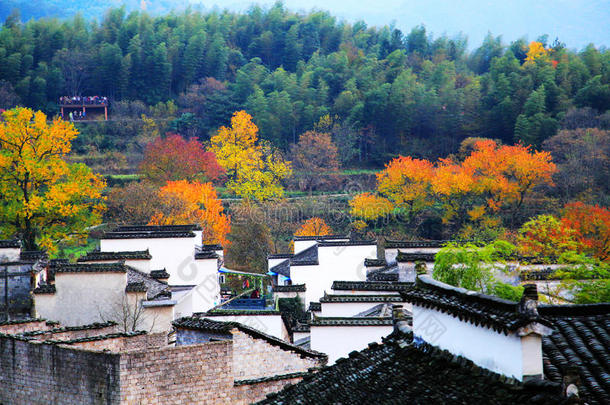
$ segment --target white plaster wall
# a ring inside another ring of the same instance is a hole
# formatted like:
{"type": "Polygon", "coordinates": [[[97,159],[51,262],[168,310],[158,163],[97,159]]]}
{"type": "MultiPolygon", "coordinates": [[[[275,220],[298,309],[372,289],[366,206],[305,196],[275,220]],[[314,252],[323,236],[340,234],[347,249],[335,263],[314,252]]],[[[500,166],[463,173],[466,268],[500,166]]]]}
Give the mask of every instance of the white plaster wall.
{"type": "Polygon", "coordinates": [[[156,307],[146,307],[143,311],[142,321],[138,328],[152,333],[163,332],[169,332],[172,328],[172,322],[175,318],[174,316],[175,306],[160,306],[156,307]]]}
{"type": "Polygon", "coordinates": [[[529,334],[529,335],[521,337],[522,349],[523,375],[536,376],[542,376],[543,374],[542,341],[541,336],[537,334],[529,334]]]}
{"type": "Polygon", "coordinates": [[[123,299],[127,282],[127,273],[56,273],[55,278],[56,294],[34,294],[34,303],[36,312],[38,317],[58,321],[67,326],[75,326],[108,320],[120,310],[123,299]]]}
{"type": "Polygon", "coordinates": [[[20,259],[20,253],[21,249],[19,248],[0,248],[0,263],[2,262],[19,261],[20,259]]]}
{"type": "Polygon", "coordinates": [[[366,281],[366,269],[364,266],[364,258],[373,256],[376,252],[376,245],[367,245],[363,246],[346,246],[318,247],[319,266],[291,266],[291,279],[293,284],[300,284],[305,283],[307,288],[306,297],[306,305],[313,301],[317,301],[323,296],[325,291],[330,292],[333,281],[337,280],[348,281],[366,281]]]}
{"type": "Polygon", "coordinates": [[[293,338],[292,343],[293,343],[301,339],[306,338],[310,336],[310,333],[308,332],[293,332],[293,338]]]}
{"type": "Polygon", "coordinates": [[[294,253],[297,254],[310,247],[316,244],[318,242],[314,241],[305,240],[307,241],[301,241],[295,240],[294,243],[294,253]]]}
{"type": "Polygon", "coordinates": [[[452,316],[435,310],[413,305],[413,333],[432,345],[445,349],[456,355],[460,355],[469,359],[483,368],[521,380],[522,376],[522,352],[521,339],[515,334],[505,335],[484,327],[477,326],[467,322],[463,322],[452,316]]]}
{"type": "Polygon", "coordinates": [[[359,351],[367,347],[370,342],[381,342],[381,338],[390,334],[394,326],[388,325],[386,326],[311,326],[311,340],[310,345],[311,349],[328,354],[328,365],[334,364],[337,359],[343,357],[347,357],[349,353],[355,350],[359,351]]]}
{"type": "Polygon", "coordinates": [[[270,269],[276,265],[285,261],[290,260],[288,259],[268,259],[268,269],[270,269]]]}
{"type": "Polygon", "coordinates": [[[360,302],[354,303],[338,303],[334,302],[332,303],[321,303],[322,310],[319,316],[326,317],[351,317],[355,315],[368,310],[377,305],[382,303],[364,303],[360,302]]]}
{"type": "Polygon", "coordinates": [[[165,268],[170,275],[168,282],[171,285],[196,285],[203,280],[197,276],[197,271],[198,265],[195,264],[194,256],[195,246],[200,244],[201,240],[200,236],[196,236],[189,238],[153,238],[131,239],[100,239],[100,251],[106,252],[123,251],[138,251],[148,249],[152,257],[148,269],[157,270],[165,268]]]}
{"type": "Polygon", "coordinates": [[[218,282],[218,277],[216,272],[211,277],[207,278],[201,283],[193,288],[181,297],[178,302],[175,309],[176,317],[186,316],[190,316],[195,312],[205,312],[217,305],[220,304],[220,286],[218,282]]]}
{"type": "Polygon", "coordinates": [[[204,316],[214,320],[221,321],[238,322],[263,332],[281,339],[286,339],[287,333],[286,329],[280,315],[227,315],[213,316],[208,315],[204,316]]]}

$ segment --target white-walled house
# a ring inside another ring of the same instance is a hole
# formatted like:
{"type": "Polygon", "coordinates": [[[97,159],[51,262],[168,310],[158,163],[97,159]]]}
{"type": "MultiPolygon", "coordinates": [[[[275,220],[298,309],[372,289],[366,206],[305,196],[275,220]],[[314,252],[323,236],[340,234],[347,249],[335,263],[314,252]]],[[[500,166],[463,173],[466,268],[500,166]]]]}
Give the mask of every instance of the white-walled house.
{"type": "Polygon", "coordinates": [[[390,334],[393,329],[393,322],[391,317],[339,317],[325,318],[319,317],[310,321],[310,349],[324,353],[328,355],[328,364],[331,365],[338,359],[342,357],[347,357],[349,353],[355,350],[361,350],[367,347],[372,342],[381,342],[382,338],[390,334]]]}
{"type": "Polygon", "coordinates": [[[116,321],[127,329],[145,330],[155,332],[168,331],[174,318],[174,306],[177,302],[172,299],[168,285],[122,263],[81,263],[75,264],[61,263],[54,270],[54,284],[45,284],[38,287],[33,291],[34,301],[34,310],[37,317],[58,321],[67,326],[89,324],[97,322],[116,321]],[[128,325],[123,325],[123,316],[127,318],[128,325]]]}
{"type": "Polygon", "coordinates": [[[152,270],[164,269],[170,274],[169,285],[199,285],[213,273],[216,277],[218,255],[216,251],[202,249],[202,232],[200,227],[193,225],[169,225],[167,226],[123,226],[111,232],[104,233],[100,240],[100,252],[106,252],[147,251],[151,257],[149,267],[152,270]]]}
{"type": "Polygon", "coordinates": [[[469,359],[479,366],[521,381],[530,378],[541,378],[543,373],[542,348],[542,338],[552,333],[551,324],[537,314],[537,298],[536,285],[527,285],[520,303],[504,300],[444,284],[426,276],[418,276],[417,288],[402,292],[404,299],[412,303],[414,341],[432,345],[469,359]]]}
{"type": "Polygon", "coordinates": [[[78,259],[77,262],[82,263],[114,263],[121,261],[126,265],[146,273],[151,273],[151,261],[152,257],[148,250],[136,251],[127,251],[103,252],[98,250],[90,252],[78,259]]]}
{"type": "Polygon", "coordinates": [[[281,285],[286,282],[293,284],[302,284],[306,285],[305,305],[318,301],[326,292],[330,291],[333,281],[338,280],[366,281],[366,268],[363,263],[365,258],[376,254],[377,248],[375,241],[351,241],[345,238],[333,237],[329,238],[323,237],[305,237],[303,238],[295,238],[295,254],[287,258],[275,256],[269,256],[269,274],[276,278],[276,284],[281,285]]]}
{"type": "Polygon", "coordinates": [[[274,336],[288,342],[290,341],[290,336],[280,312],[272,310],[227,310],[217,309],[198,316],[212,319],[216,321],[233,322],[237,322],[241,324],[260,331],[268,335],[274,336]]]}

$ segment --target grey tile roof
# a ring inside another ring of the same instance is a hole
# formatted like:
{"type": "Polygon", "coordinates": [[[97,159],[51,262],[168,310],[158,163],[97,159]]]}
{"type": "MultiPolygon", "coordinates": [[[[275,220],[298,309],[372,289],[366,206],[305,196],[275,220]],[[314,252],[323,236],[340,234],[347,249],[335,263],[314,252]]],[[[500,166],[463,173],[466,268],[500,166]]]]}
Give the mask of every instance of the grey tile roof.
{"type": "Polygon", "coordinates": [[[269,268],[269,271],[277,273],[289,278],[290,278],[290,261],[287,259],[269,268]]]}
{"type": "Polygon", "coordinates": [[[158,280],[154,278],[149,274],[138,270],[132,267],[127,266],[127,280],[128,282],[126,290],[128,292],[142,292],[146,291],[146,296],[148,301],[160,300],[161,301],[171,299],[171,290],[167,283],[158,280]],[[131,288],[134,290],[127,290],[131,288]]]}
{"type": "Polygon", "coordinates": [[[87,253],[85,256],[81,257],[76,261],[80,262],[103,261],[108,261],[115,260],[113,261],[126,260],[148,260],[153,259],[148,250],[144,250],[142,251],[130,251],[108,252],[95,251],[87,253]]]}
{"type": "Polygon", "coordinates": [[[331,288],[336,291],[399,291],[409,289],[414,287],[414,283],[391,281],[334,281],[331,288]]]}
{"type": "Polygon", "coordinates": [[[385,259],[381,259],[365,258],[364,261],[364,266],[367,267],[383,267],[387,265],[387,263],[385,259]]]}
{"type": "Polygon", "coordinates": [[[539,305],[538,310],[541,315],[552,322],[555,331],[549,336],[544,336],[542,341],[544,373],[548,379],[560,383],[570,368],[574,368],[580,379],[579,390],[581,397],[586,397],[589,404],[610,404],[610,303],[586,305],[559,305],[551,306],[539,305]]]}
{"type": "Polygon", "coordinates": [[[281,315],[281,311],[271,310],[237,310],[239,309],[233,310],[215,309],[204,314],[204,316],[208,317],[221,316],[239,316],[264,315],[262,316],[271,315],[281,315]]]}
{"type": "Polygon", "coordinates": [[[432,308],[477,325],[484,325],[498,332],[508,333],[515,331],[519,328],[533,322],[538,322],[550,326],[541,316],[531,317],[518,311],[518,303],[443,284],[428,277],[419,277],[415,288],[400,293],[405,301],[427,308],[432,308]]]}
{"type": "Polygon", "coordinates": [[[122,262],[118,262],[114,263],[78,263],[74,264],[68,263],[58,263],[54,270],[55,273],[70,273],[85,272],[83,273],[95,272],[99,273],[104,272],[108,272],[123,273],[127,272],[128,267],[122,262]]]}
{"type": "Polygon", "coordinates": [[[257,404],[381,404],[527,404],[560,404],[564,402],[558,384],[548,383],[524,384],[481,368],[464,358],[458,357],[425,344],[418,346],[413,345],[410,334],[395,333],[384,339],[384,344],[371,343],[368,348],[358,352],[351,352],[348,359],[339,359],[334,365],[325,367],[318,372],[305,376],[301,382],[286,387],[279,392],[270,394],[257,404]]]}
{"type": "Polygon", "coordinates": [[[21,244],[19,240],[15,239],[10,239],[12,240],[0,240],[0,248],[20,248],[21,246],[21,244]]]}
{"type": "Polygon", "coordinates": [[[176,329],[186,329],[206,331],[229,334],[231,330],[236,329],[255,338],[262,339],[275,346],[277,346],[285,350],[294,351],[302,356],[323,359],[328,356],[322,353],[296,346],[283,340],[260,331],[238,322],[224,322],[206,318],[190,317],[185,317],[177,320],[172,323],[176,329]]]}
{"type": "Polygon", "coordinates": [[[306,285],[304,284],[297,284],[295,285],[276,285],[272,286],[273,292],[305,292],[306,290],[306,285]]]}
{"type": "Polygon", "coordinates": [[[438,248],[442,247],[447,243],[452,241],[449,240],[429,240],[407,241],[403,241],[388,239],[386,239],[384,244],[385,248],[438,248]]]}
{"type": "Polygon", "coordinates": [[[316,244],[294,255],[290,259],[290,265],[298,265],[302,263],[310,263],[315,262],[316,265],[318,261],[318,248],[317,244],[316,244]]]}
{"type": "Polygon", "coordinates": [[[56,290],[55,285],[47,284],[41,284],[33,290],[34,295],[35,294],[55,294],[56,290]]]}
{"type": "Polygon", "coordinates": [[[403,299],[398,295],[358,295],[354,294],[350,295],[342,295],[326,294],[320,299],[320,303],[353,303],[357,302],[368,303],[391,302],[403,302],[403,299]]]}
{"type": "Polygon", "coordinates": [[[375,240],[359,240],[337,241],[330,241],[322,241],[318,242],[318,246],[323,247],[349,246],[371,246],[376,245],[377,241],[375,240]]]}
{"type": "Polygon", "coordinates": [[[150,271],[150,276],[155,279],[167,279],[171,276],[170,275],[166,270],[167,269],[164,269],[160,270],[154,270],[150,271]]]}
{"type": "Polygon", "coordinates": [[[319,302],[310,302],[309,309],[309,311],[313,312],[317,312],[321,311],[321,303],[319,302]]]}
{"type": "Polygon", "coordinates": [[[194,233],[190,231],[153,231],[147,232],[143,231],[135,232],[124,232],[116,231],[114,232],[106,232],[102,235],[101,239],[134,239],[175,238],[189,238],[196,237],[194,233]]]}
{"type": "Polygon", "coordinates": [[[26,261],[30,261],[47,260],[48,256],[47,252],[43,251],[27,251],[21,250],[20,253],[20,260],[26,261]]]}
{"type": "Polygon", "coordinates": [[[323,326],[393,326],[393,321],[391,317],[315,317],[310,322],[310,327],[323,326]]]}
{"type": "Polygon", "coordinates": [[[435,253],[416,253],[404,252],[399,250],[396,257],[396,262],[414,262],[419,261],[430,262],[434,262],[435,258],[435,253]]]}
{"type": "Polygon", "coordinates": [[[349,235],[323,235],[321,236],[294,236],[293,239],[295,241],[317,241],[332,240],[345,239],[349,240],[349,235]]]}
{"type": "Polygon", "coordinates": [[[122,232],[165,232],[188,231],[202,230],[201,226],[194,224],[189,224],[185,225],[123,225],[116,228],[115,231],[122,232]]]}

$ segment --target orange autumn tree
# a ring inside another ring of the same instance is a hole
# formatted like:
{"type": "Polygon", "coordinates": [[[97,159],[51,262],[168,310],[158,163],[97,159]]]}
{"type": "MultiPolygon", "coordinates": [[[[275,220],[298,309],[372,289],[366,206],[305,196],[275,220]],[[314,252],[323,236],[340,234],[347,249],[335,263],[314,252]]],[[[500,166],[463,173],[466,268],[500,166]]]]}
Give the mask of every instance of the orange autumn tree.
{"type": "Polygon", "coordinates": [[[332,234],[332,230],[326,223],[322,218],[317,217],[313,217],[305,221],[296,232],[294,236],[323,236],[332,234]]]}
{"type": "Polygon", "coordinates": [[[604,207],[587,205],[581,202],[567,204],[564,208],[563,216],[561,220],[563,225],[572,229],[575,231],[575,237],[582,246],[585,252],[589,253],[603,261],[610,261],[610,210],[604,207]]]}
{"type": "Polygon", "coordinates": [[[161,208],[152,216],[149,225],[174,225],[195,223],[201,225],[203,229],[203,243],[220,243],[225,247],[228,243],[226,236],[230,230],[230,217],[223,213],[223,207],[212,184],[208,183],[190,182],[185,180],[168,181],[166,185],[160,189],[158,194],[161,201],[161,208]]]}
{"type": "Polygon", "coordinates": [[[475,142],[475,149],[461,164],[467,172],[472,173],[473,179],[473,193],[485,197],[485,203],[490,212],[496,212],[502,208],[512,210],[514,214],[520,209],[527,195],[536,187],[543,185],[553,185],[552,176],[557,170],[550,153],[542,151],[533,151],[530,146],[516,145],[499,145],[493,140],[475,142]]]}
{"type": "Polygon", "coordinates": [[[377,174],[377,194],[365,193],[355,196],[350,203],[352,215],[366,219],[375,219],[393,212],[410,218],[431,204],[430,195],[431,181],[434,171],[433,164],[426,160],[416,159],[409,157],[399,157],[387,164],[385,169],[377,174]]]}
{"type": "Polygon", "coordinates": [[[377,192],[357,195],[350,203],[352,216],[368,220],[373,220],[391,212],[411,218],[420,211],[440,205],[444,222],[461,221],[467,218],[473,221],[484,221],[504,210],[516,215],[528,195],[537,187],[543,185],[552,185],[552,176],[556,169],[549,153],[533,151],[530,147],[519,145],[498,145],[494,140],[480,140],[475,143],[472,151],[461,163],[450,159],[440,159],[435,163],[409,157],[400,157],[390,162],[383,171],[377,175],[377,192]]]}

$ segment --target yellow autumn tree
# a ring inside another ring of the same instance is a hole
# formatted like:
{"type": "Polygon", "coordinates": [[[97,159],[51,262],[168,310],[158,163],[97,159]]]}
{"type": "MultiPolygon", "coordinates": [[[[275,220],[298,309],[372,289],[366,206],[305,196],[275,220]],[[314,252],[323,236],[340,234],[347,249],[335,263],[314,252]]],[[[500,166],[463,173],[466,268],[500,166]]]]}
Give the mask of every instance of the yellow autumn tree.
{"type": "Polygon", "coordinates": [[[529,46],[529,47],[525,61],[526,63],[530,62],[530,63],[543,56],[547,55],[548,51],[545,49],[543,44],[539,42],[535,41],[532,41],[529,46]]]}
{"type": "Polygon", "coordinates": [[[52,253],[56,251],[56,242],[61,240],[65,242],[83,241],[86,237],[90,226],[99,224],[104,207],[102,193],[105,183],[101,176],[93,174],[85,164],[69,164],[63,159],[71,151],[71,143],[78,132],[71,123],[58,119],[49,124],[45,114],[24,108],[16,108],[4,112],[0,121],[0,237],[17,237],[22,240],[24,248],[30,250],[42,248],[52,253]]]}
{"type": "Polygon", "coordinates": [[[295,233],[296,236],[323,236],[332,234],[332,230],[326,223],[322,218],[317,217],[313,217],[305,221],[301,226],[295,233]]]}
{"type": "Polygon", "coordinates": [[[212,184],[208,183],[190,182],[185,180],[168,181],[166,185],[160,188],[158,194],[160,201],[159,209],[153,215],[149,223],[151,225],[176,225],[197,223],[203,227],[203,243],[220,243],[225,246],[228,244],[226,237],[230,230],[230,218],[225,214],[222,204],[212,184]]]}
{"type": "Polygon", "coordinates": [[[252,117],[244,111],[234,112],[230,127],[221,127],[216,135],[211,138],[211,146],[208,150],[214,153],[219,164],[225,169],[228,178],[227,187],[236,194],[246,199],[261,201],[282,196],[284,191],[280,181],[290,176],[292,172],[290,162],[283,159],[277,150],[265,143],[258,140],[258,128],[252,121],[252,117]]]}

